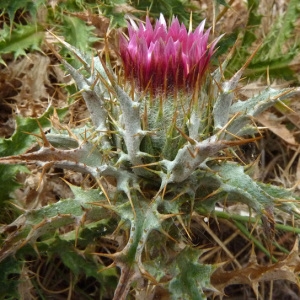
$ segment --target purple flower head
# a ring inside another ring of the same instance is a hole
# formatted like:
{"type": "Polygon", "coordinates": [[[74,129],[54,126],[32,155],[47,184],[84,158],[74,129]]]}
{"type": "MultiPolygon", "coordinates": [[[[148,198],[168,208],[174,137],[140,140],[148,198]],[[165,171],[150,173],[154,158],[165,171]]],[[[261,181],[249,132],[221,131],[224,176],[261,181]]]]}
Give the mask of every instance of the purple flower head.
{"type": "Polygon", "coordinates": [[[132,19],[128,25],[129,41],[122,35],[120,39],[120,53],[124,66],[126,79],[134,80],[140,90],[148,90],[155,95],[161,92],[168,94],[180,90],[191,90],[202,79],[204,74],[207,69],[216,44],[218,40],[214,41],[208,48],[208,41],[210,29],[204,32],[205,21],[201,22],[194,32],[188,32],[184,24],[180,24],[177,18],[173,17],[170,27],[168,27],[162,13],[154,26],[152,26],[148,16],[146,19],[146,24],[139,23],[139,27],[132,19]]]}

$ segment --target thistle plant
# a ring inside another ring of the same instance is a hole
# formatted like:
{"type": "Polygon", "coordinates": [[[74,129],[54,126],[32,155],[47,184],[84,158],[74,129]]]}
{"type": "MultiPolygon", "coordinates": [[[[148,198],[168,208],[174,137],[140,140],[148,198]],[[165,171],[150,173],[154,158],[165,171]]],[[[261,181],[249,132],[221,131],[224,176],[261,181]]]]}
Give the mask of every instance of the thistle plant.
{"type": "MultiPolygon", "coordinates": [[[[96,268],[104,273],[110,268],[118,268],[120,272],[113,299],[125,299],[130,292],[137,300],[154,297],[159,289],[164,289],[172,299],[205,299],[207,289],[222,294],[224,286],[215,287],[209,280],[218,266],[200,263],[199,259],[203,251],[193,246],[193,232],[191,226],[193,219],[213,215],[216,204],[225,202],[240,202],[245,204],[253,211],[257,221],[261,220],[268,242],[272,241],[274,230],[274,210],[280,210],[297,215],[292,195],[282,189],[255,182],[247,173],[247,167],[239,164],[227,157],[234,156],[235,147],[256,140],[259,133],[253,119],[263,111],[294,93],[293,89],[278,90],[268,87],[259,94],[245,100],[236,99],[236,91],[244,70],[250,62],[252,57],[229,79],[224,79],[223,73],[231,57],[231,52],[221,66],[212,72],[209,66],[220,38],[210,41],[210,29],[206,30],[204,21],[193,32],[191,25],[189,30],[174,17],[169,27],[162,14],[153,26],[147,16],[145,24],[130,20],[128,26],[128,37],[120,33],[119,49],[123,70],[115,73],[108,61],[103,61],[100,56],[90,57],[60,39],[60,43],[72,53],[84,67],[76,69],[56,53],[66,69],[73,77],[90,113],[90,123],[81,128],[73,129],[58,125],[50,118],[52,124],[51,131],[45,134],[40,124],[40,132],[33,133],[40,141],[37,150],[0,158],[0,164],[34,164],[42,167],[44,173],[48,167],[56,167],[92,175],[99,189],[86,190],[70,185],[75,199],[66,199],[34,211],[27,211],[12,223],[2,227],[1,232],[7,236],[0,252],[2,261],[25,250],[30,245],[39,254],[53,249],[64,240],[72,253],[79,244],[82,256],[89,261],[97,261],[96,268]],[[100,235],[118,241],[116,252],[110,253],[87,247],[100,235]],[[55,237],[55,231],[65,226],[72,229],[55,237]],[[110,259],[111,265],[106,265],[99,261],[104,258],[110,259]],[[89,231],[92,239],[85,239],[85,234],[89,231]],[[281,202],[282,194],[286,201],[281,202]]],[[[99,278],[105,289],[105,276],[99,278]]]]}

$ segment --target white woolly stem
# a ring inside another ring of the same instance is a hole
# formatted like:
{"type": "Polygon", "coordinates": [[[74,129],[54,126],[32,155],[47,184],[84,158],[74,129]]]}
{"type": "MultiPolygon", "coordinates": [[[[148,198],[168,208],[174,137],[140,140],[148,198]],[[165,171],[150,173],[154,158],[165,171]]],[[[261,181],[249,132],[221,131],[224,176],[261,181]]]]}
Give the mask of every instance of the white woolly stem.
{"type": "Polygon", "coordinates": [[[193,145],[189,143],[185,145],[182,149],[179,149],[178,153],[173,161],[163,160],[161,162],[167,169],[167,183],[174,182],[181,182],[188,178],[199,165],[203,162],[210,156],[216,153],[220,150],[227,146],[223,143],[217,141],[217,136],[213,136],[202,142],[197,142],[193,145]]]}
{"type": "Polygon", "coordinates": [[[142,140],[146,133],[142,130],[141,126],[140,113],[140,104],[132,100],[125,91],[121,89],[117,84],[114,87],[118,97],[122,112],[122,116],[125,128],[125,130],[121,132],[124,136],[124,139],[129,159],[133,166],[141,165],[142,163],[141,157],[140,146],[142,140]]]}

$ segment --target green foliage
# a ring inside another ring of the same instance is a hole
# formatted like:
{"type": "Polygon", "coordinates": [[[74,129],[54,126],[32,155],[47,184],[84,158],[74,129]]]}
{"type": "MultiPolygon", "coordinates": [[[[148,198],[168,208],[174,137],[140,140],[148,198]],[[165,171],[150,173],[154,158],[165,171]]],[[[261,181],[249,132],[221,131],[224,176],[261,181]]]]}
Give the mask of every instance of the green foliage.
{"type": "Polygon", "coordinates": [[[249,70],[247,74],[263,74],[268,67],[271,76],[284,78],[287,80],[293,79],[293,72],[289,67],[289,63],[295,58],[299,51],[300,42],[299,38],[295,40],[294,36],[295,34],[295,27],[296,21],[299,17],[300,13],[299,5],[299,1],[293,0],[289,2],[287,10],[283,16],[279,16],[267,35],[264,39],[263,43],[254,59],[249,66],[249,70]],[[288,45],[288,49],[282,50],[284,49],[283,45],[288,45]]]}
{"type": "Polygon", "coordinates": [[[249,15],[247,24],[246,31],[243,36],[243,41],[242,43],[243,47],[250,47],[252,43],[256,41],[256,38],[255,31],[260,24],[261,24],[262,16],[258,14],[258,10],[260,1],[256,0],[252,0],[248,1],[248,13],[249,15]]]}
{"type": "Polygon", "coordinates": [[[62,13],[62,11],[74,12],[78,12],[83,11],[89,8],[97,6],[94,4],[92,0],[90,5],[90,1],[80,0],[74,0],[76,1],[71,0],[67,0],[65,1],[58,1],[58,3],[56,4],[54,12],[56,12],[60,14],[62,13]]]}
{"type": "MultiPolygon", "coordinates": [[[[77,222],[82,218],[86,217],[88,221],[97,221],[102,220],[102,231],[105,226],[105,218],[106,214],[104,210],[96,206],[91,206],[90,201],[98,201],[103,198],[103,195],[97,190],[84,191],[76,187],[72,187],[75,197],[74,199],[68,199],[43,207],[40,209],[29,211],[21,215],[14,223],[18,226],[19,230],[16,234],[12,234],[6,241],[6,245],[2,245],[1,253],[6,256],[17,251],[19,247],[22,248],[24,241],[34,244],[38,238],[45,243],[49,236],[52,237],[57,229],[63,226],[72,224],[77,225],[77,222]],[[14,243],[14,247],[10,246],[14,243]]],[[[75,241],[76,237],[75,232],[68,235],[68,240],[71,240],[75,241]]],[[[50,240],[51,244],[54,240],[50,240]]],[[[7,231],[7,228],[2,229],[7,231]]]]}
{"type": "MultiPolygon", "coordinates": [[[[288,7],[284,15],[278,16],[276,20],[268,30],[260,48],[254,58],[249,65],[245,73],[249,77],[257,77],[261,75],[265,76],[268,68],[271,79],[272,78],[283,78],[287,80],[294,79],[293,72],[290,68],[289,65],[298,53],[299,45],[299,39],[294,39],[296,32],[296,21],[299,17],[300,13],[299,8],[299,4],[297,0],[293,0],[288,3],[288,7]]],[[[252,0],[248,2],[248,20],[247,25],[244,31],[240,33],[241,45],[236,49],[236,53],[230,62],[226,72],[231,75],[236,69],[240,68],[250,53],[249,49],[253,49],[255,42],[256,44],[259,26],[261,26],[262,16],[258,14],[258,12],[260,1],[252,0]]]]}
{"type": "MultiPolygon", "coordinates": [[[[112,232],[111,223],[112,219],[108,217],[105,209],[93,205],[89,202],[100,202],[103,197],[100,191],[96,190],[83,191],[82,189],[71,186],[74,193],[74,199],[70,199],[62,200],[52,205],[49,205],[37,210],[29,211],[16,219],[12,226],[17,226],[19,231],[10,235],[1,246],[0,250],[2,258],[0,264],[1,271],[0,283],[6,282],[5,285],[0,284],[0,290],[6,295],[10,295],[8,291],[13,292],[14,297],[18,298],[17,289],[11,288],[18,286],[22,278],[19,277],[20,269],[22,265],[20,261],[6,257],[15,251],[18,258],[25,257],[34,253],[32,247],[28,247],[28,244],[33,245],[35,250],[39,251],[40,255],[47,255],[47,260],[50,265],[53,258],[59,257],[64,265],[75,275],[74,282],[76,283],[80,276],[92,277],[99,282],[103,293],[107,290],[116,287],[116,273],[115,269],[99,272],[101,265],[94,260],[88,249],[93,243],[96,245],[99,238],[103,235],[112,232]],[[74,230],[58,236],[55,235],[56,230],[66,225],[70,226],[74,224],[74,230]],[[76,246],[87,250],[81,254],[77,249],[76,246]],[[80,225],[80,219],[87,221],[88,225],[80,225]]],[[[10,226],[3,229],[8,231],[10,226]]]]}
{"type": "Polygon", "coordinates": [[[11,28],[16,14],[17,10],[21,10],[24,12],[29,12],[32,17],[35,18],[38,9],[44,2],[44,0],[38,0],[34,1],[28,0],[12,0],[8,1],[4,0],[0,0],[0,8],[2,11],[1,15],[2,14],[7,13],[11,24],[11,28]]]}
{"type": "MultiPolygon", "coordinates": [[[[295,45],[299,45],[299,41],[294,41],[294,33],[295,25],[296,21],[299,17],[300,12],[299,1],[295,0],[289,1],[287,9],[284,15],[278,17],[275,23],[266,37],[263,41],[263,44],[257,53],[257,57],[261,57],[271,63],[273,60],[281,58],[286,54],[290,54],[284,51],[282,46],[291,38],[293,38],[295,45]]],[[[254,66],[257,60],[255,57],[252,63],[254,66]]],[[[290,55],[294,56],[297,54],[292,52],[290,55]]],[[[288,58],[291,59],[291,57],[288,58]]]]}
{"type": "MultiPolygon", "coordinates": [[[[45,21],[51,24],[52,28],[54,25],[59,34],[63,34],[66,38],[66,40],[71,42],[77,47],[82,50],[87,51],[94,42],[98,40],[93,34],[94,28],[79,18],[70,16],[64,13],[64,10],[77,12],[90,7],[83,1],[75,1],[59,2],[53,11],[45,0],[35,1],[22,0],[24,1],[4,1],[0,2],[0,8],[3,7],[3,12],[8,14],[10,22],[10,26],[3,22],[3,27],[0,32],[0,55],[8,53],[13,53],[15,59],[25,54],[29,51],[41,51],[41,45],[44,39],[45,29],[43,24],[38,24],[35,19],[35,17],[40,6],[44,5],[48,9],[44,11],[45,21]],[[19,23],[13,19],[18,10],[23,10],[24,15],[28,14],[26,20],[19,23]],[[34,20],[33,22],[30,18],[34,20]]],[[[0,57],[0,63],[5,64],[4,60],[0,57]]]]}
{"type": "MultiPolygon", "coordinates": [[[[37,118],[28,118],[16,117],[16,129],[14,133],[10,138],[6,139],[0,139],[0,153],[1,157],[6,156],[19,154],[27,151],[37,141],[37,137],[35,135],[40,135],[40,130],[39,123],[42,128],[49,128],[51,125],[49,118],[53,113],[54,109],[50,107],[41,117],[37,118]]],[[[57,110],[58,115],[62,118],[67,112],[67,108],[57,110]]]]}
{"type": "Polygon", "coordinates": [[[230,7],[226,1],[224,0],[215,0],[216,2],[217,3],[229,8],[230,7]]]}
{"type": "Polygon", "coordinates": [[[18,285],[20,280],[21,272],[23,264],[20,260],[17,260],[12,257],[9,257],[9,258],[3,261],[0,265],[1,265],[0,280],[0,291],[1,299],[15,299],[19,298],[18,289],[18,285]],[[5,296],[5,298],[1,297],[5,296]]]}
{"type": "Polygon", "coordinates": [[[27,168],[28,167],[18,165],[12,166],[8,166],[0,165],[0,204],[4,205],[3,204],[3,201],[9,200],[11,197],[11,193],[15,190],[20,187],[20,185],[16,180],[16,175],[19,173],[27,173],[29,172],[27,168]]]}
{"type": "Polygon", "coordinates": [[[14,0],[10,1],[0,0],[1,15],[7,14],[9,18],[9,26],[4,22],[1,30],[0,31],[0,63],[5,65],[5,61],[1,57],[3,54],[12,53],[15,59],[26,54],[26,51],[30,51],[41,50],[40,46],[44,38],[44,29],[36,23],[36,17],[39,7],[44,4],[44,0],[31,1],[27,0],[20,0],[22,1],[14,0]],[[15,20],[15,16],[17,12],[21,12],[21,15],[28,19],[28,23],[23,21],[15,20]]]}
{"type": "MultiPolygon", "coordinates": [[[[85,257],[81,255],[77,251],[73,241],[66,241],[59,238],[61,237],[56,237],[55,242],[51,243],[47,251],[50,257],[54,255],[60,257],[64,265],[71,270],[71,271],[75,276],[75,283],[78,279],[83,273],[86,277],[92,277],[96,279],[101,284],[101,288],[103,291],[113,289],[116,287],[117,281],[117,273],[115,268],[110,269],[105,271],[99,272],[101,265],[97,264],[92,258],[92,256],[86,253],[85,257]]],[[[103,225],[101,229],[105,228],[103,225]]],[[[88,245],[84,246],[87,247],[88,245]]],[[[91,243],[91,241],[88,242],[91,243]]]]}
{"type": "MultiPolygon", "coordinates": [[[[259,1],[257,0],[251,0],[247,2],[248,8],[248,19],[247,24],[245,29],[243,33],[233,35],[241,39],[242,39],[241,46],[235,51],[237,52],[230,61],[228,66],[226,70],[230,75],[236,70],[240,68],[245,61],[249,54],[249,49],[256,40],[255,30],[261,23],[261,19],[263,17],[259,15],[257,11],[258,11],[259,1]]],[[[232,46],[228,42],[228,46],[232,46]]],[[[222,40],[221,43],[222,46],[222,40]]]]}
{"type": "Polygon", "coordinates": [[[209,279],[211,275],[214,270],[212,266],[206,265],[199,263],[199,258],[200,254],[198,250],[186,247],[177,257],[174,263],[173,278],[169,284],[169,289],[172,295],[172,299],[176,300],[183,299],[189,299],[194,300],[199,299],[207,299],[203,292],[203,288],[207,289],[210,285],[209,279]]]}
{"type": "MultiPolygon", "coordinates": [[[[44,115],[37,119],[31,118],[26,118],[16,117],[16,129],[14,133],[10,138],[6,139],[0,139],[0,157],[9,156],[19,154],[25,152],[33,146],[38,139],[32,134],[39,134],[40,132],[39,123],[43,129],[44,128],[50,127],[49,117],[53,112],[53,108],[51,108],[43,114],[44,115]]],[[[20,172],[28,172],[27,167],[18,165],[10,166],[0,165],[0,203],[10,198],[10,193],[20,186],[15,180],[16,175],[20,172]]],[[[61,118],[67,113],[67,109],[59,109],[58,114],[61,118]]]]}
{"type": "MultiPolygon", "coordinates": [[[[15,58],[17,58],[21,55],[25,55],[28,50],[32,51],[35,50],[41,51],[40,47],[44,36],[44,31],[40,27],[33,24],[24,25],[16,24],[13,30],[13,32],[4,22],[4,26],[0,33],[1,38],[0,43],[0,54],[13,53],[15,58]]],[[[5,64],[4,60],[0,57],[0,63],[5,64]]]]}
{"type": "MultiPolygon", "coordinates": [[[[144,11],[150,11],[151,15],[157,18],[159,17],[159,14],[163,12],[166,19],[171,19],[172,16],[175,15],[179,18],[179,20],[187,25],[189,23],[190,15],[190,10],[194,10],[195,6],[192,5],[190,1],[174,0],[169,1],[161,0],[144,0],[140,1],[134,0],[134,6],[138,9],[144,11]]],[[[198,22],[200,18],[194,15],[194,20],[198,22]]]]}
{"type": "Polygon", "coordinates": [[[233,163],[227,163],[219,166],[215,165],[211,167],[213,172],[199,171],[198,180],[200,182],[200,186],[199,190],[200,194],[199,196],[205,198],[208,196],[202,192],[205,188],[209,190],[214,190],[214,194],[205,201],[200,202],[202,207],[207,207],[210,211],[214,208],[216,203],[225,199],[229,202],[241,202],[252,208],[258,213],[262,214],[265,208],[271,206],[275,202],[276,198],[273,198],[269,195],[249,176],[245,173],[243,167],[233,163]]]}
{"type": "Polygon", "coordinates": [[[70,42],[77,48],[83,51],[88,51],[91,45],[98,40],[99,40],[93,33],[93,32],[95,28],[93,26],[89,26],[83,21],[78,18],[69,16],[63,16],[63,23],[61,27],[60,25],[60,30],[62,34],[62,35],[66,37],[66,41],[70,42]]]}
{"type": "Polygon", "coordinates": [[[125,12],[118,10],[119,7],[123,5],[124,6],[128,5],[128,1],[126,0],[116,0],[118,1],[110,0],[105,0],[100,3],[99,7],[103,15],[107,16],[110,20],[110,27],[111,29],[117,27],[125,27],[127,23],[126,22],[125,17],[124,19],[125,12]]]}

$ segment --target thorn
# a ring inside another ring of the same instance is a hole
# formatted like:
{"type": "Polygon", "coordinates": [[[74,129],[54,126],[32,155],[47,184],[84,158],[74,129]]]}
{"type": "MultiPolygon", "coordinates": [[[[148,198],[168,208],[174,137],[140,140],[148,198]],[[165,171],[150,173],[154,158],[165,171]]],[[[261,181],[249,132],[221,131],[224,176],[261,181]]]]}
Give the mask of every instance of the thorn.
{"type": "Polygon", "coordinates": [[[37,122],[40,129],[41,134],[36,134],[31,132],[23,131],[22,132],[26,134],[34,136],[40,139],[42,139],[43,143],[43,145],[44,147],[53,148],[53,147],[47,139],[45,134],[38,120],[36,119],[37,122]]]}
{"type": "MultiPolygon", "coordinates": [[[[52,43],[48,43],[46,39],[44,40],[46,41],[44,41],[49,48],[57,59],[60,61],[64,60],[63,59],[61,55],[57,52],[52,43]]],[[[48,30],[48,34],[49,33],[59,41],[61,39],[55,35],[55,34],[48,30]]]]}
{"type": "Polygon", "coordinates": [[[86,210],[83,206],[82,208],[84,212],[81,218],[80,219],[79,223],[75,228],[75,239],[74,244],[75,248],[77,248],[77,244],[79,235],[80,228],[83,226],[86,220],[86,210]]]}
{"type": "MultiPolygon", "coordinates": [[[[100,75],[98,72],[98,75],[92,84],[91,84],[90,88],[93,92],[94,88],[100,79],[100,75]]],[[[94,61],[93,59],[92,61],[94,61]]]]}
{"type": "Polygon", "coordinates": [[[216,190],[211,193],[210,194],[203,198],[201,198],[201,202],[202,200],[203,202],[213,196],[221,192],[223,190],[220,188],[216,190]]]}
{"type": "Polygon", "coordinates": [[[110,254],[106,253],[99,253],[93,252],[95,253],[90,253],[90,254],[99,256],[104,257],[111,258],[109,259],[114,259],[120,255],[120,253],[118,252],[110,254]]]}
{"type": "Polygon", "coordinates": [[[165,220],[176,216],[176,217],[181,215],[184,213],[173,213],[171,214],[160,214],[160,218],[161,220],[165,220]]]}
{"type": "MultiPolygon", "coordinates": [[[[161,164],[158,162],[152,162],[154,163],[143,164],[132,166],[131,165],[132,170],[134,168],[139,168],[143,167],[144,168],[150,166],[156,166],[161,164]]],[[[155,173],[160,173],[157,171],[153,170],[149,168],[149,170],[154,172],[155,173]]],[[[151,157],[153,157],[152,155],[151,157]]]]}
{"type": "MultiPolygon", "coordinates": [[[[107,81],[98,71],[97,76],[100,80],[105,86],[105,87],[109,92],[110,94],[114,94],[116,93],[114,89],[113,89],[108,81],[107,81]]],[[[111,83],[112,82],[114,82],[110,80],[112,80],[108,75],[108,77],[111,83]]],[[[103,65],[102,59],[101,62],[103,65]]]]}
{"type": "Polygon", "coordinates": [[[133,211],[134,217],[136,220],[136,213],[133,203],[131,196],[129,192],[124,191],[126,194],[128,198],[133,211]]]}
{"type": "Polygon", "coordinates": [[[216,23],[216,7],[215,2],[212,2],[213,8],[213,22],[212,31],[214,35],[216,23]]]}
{"type": "Polygon", "coordinates": [[[262,41],[255,49],[245,63],[237,73],[241,72],[242,73],[248,66],[252,60],[253,58],[257,53],[262,44],[262,41]]]}
{"type": "MultiPolygon", "coordinates": [[[[109,269],[116,267],[116,263],[114,262],[111,264],[110,265],[98,270],[98,273],[100,273],[109,269]]],[[[97,253],[96,254],[97,256],[97,253]]]]}
{"type": "Polygon", "coordinates": [[[193,30],[192,25],[192,10],[190,13],[189,26],[188,34],[189,32],[189,35],[192,31],[193,30]]]}
{"type": "Polygon", "coordinates": [[[165,196],[167,185],[167,183],[166,183],[163,188],[162,191],[162,196],[161,197],[163,201],[164,198],[164,194],[165,196]]]}
{"type": "Polygon", "coordinates": [[[189,142],[190,142],[191,145],[195,145],[196,143],[196,141],[195,140],[191,138],[187,135],[180,129],[175,125],[176,130],[179,131],[180,134],[189,142]]]}
{"type": "Polygon", "coordinates": [[[98,184],[99,185],[101,190],[103,193],[109,204],[110,206],[111,204],[111,203],[108,195],[101,182],[101,178],[102,178],[101,176],[99,180],[99,178],[96,178],[96,180],[98,184]]]}
{"type": "Polygon", "coordinates": [[[198,147],[197,149],[196,147],[195,152],[192,152],[188,147],[187,149],[192,158],[195,158],[197,155],[199,151],[198,147]]]}
{"type": "Polygon", "coordinates": [[[238,112],[234,114],[230,119],[220,130],[220,131],[217,132],[217,136],[220,136],[226,129],[231,123],[232,122],[233,122],[235,118],[239,115],[240,115],[240,112],[238,112]]]}
{"type": "Polygon", "coordinates": [[[45,147],[52,148],[52,146],[49,141],[48,141],[41,125],[39,121],[38,120],[37,118],[36,120],[40,130],[41,136],[42,139],[45,147]]]}
{"type": "Polygon", "coordinates": [[[43,176],[44,177],[47,170],[51,168],[51,166],[55,163],[53,162],[49,162],[51,163],[47,163],[43,166],[41,175],[40,176],[39,181],[37,186],[36,191],[38,191],[40,187],[43,180],[43,176]]]}
{"type": "Polygon", "coordinates": [[[215,22],[217,23],[225,14],[229,8],[232,9],[230,6],[232,5],[235,0],[230,0],[229,2],[218,15],[216,18],[215,22]]]}
{"type": "Polygon", "coordinates": [[[168,233],[164,230],[163,229],[159,229],[160,232],[173,241],[177,244],[178,243],[173,237],[168,234],[170,233],[168,233]]]}
{"type": "Polygon", "coordinates": [[[25,212],[29,211],[25,209],[12,202],[9,202],[9,203],[18,209],[25,213],[25,212]]]}
{"type": "Polygon", "coordinates": [[[280,100],[278,100],[277,103],[279,103],[286,109],[291,113],[297,114],[297,112],[290,107],[280,100]]]}
{"type": "Polygon", "coordinates": [[[270,82],[269,71],[269,64],[267,67],[267,86],[270,86],[270,82]]]}
{"type": "Polygon", "coordinates": [[[169,201],[171,202],[175,201],[180,197],[185,194],[185,191],[182,192],[177,195],[172,199],[169,201]]]}
{"type": "Polygon", "coordinates": [[[148,127],[148,110],[147,101],[145,101],[144,106],[144,112],[142,118],[142,126],[143,130],[146,130],[148,127]]]}
{"type": "Polygon", "coordinates": [[[179,222],[183,228],[190,240],[192,241],[192,238],[186,227],[183,222],[182,217],[181,219],[181,215],[177,215],[177,218],[179,222]]]}
{"type": "MultiPolygon", "coordinates": [[[[98,52],[98,57],[107,76],[110,82],[114,87],[116,84],[115,80],[113,76],[109,70],[106,64],[101,57],[101,55],[100,57],[98,52]]],[[[100,73],[99,75],[101,80],[101,78],[102,78],[106,84],[107,86],[107,82],[101,75],[100,73]]],[[[110,89],[111,91],[111,88],[110,89]]]]}
{"type": "Polygon", "coordinates": [[[117,210],[115,206],[101,203],[97,202],[87,202],[87,204],[89,204],[102,207],[108,209],[108,210],[112,210],[114,212],[118,211],[117,210]]]}
{"type": "Polygon", "coordinates": [[[148,279],[152,284],[156,285],[160,284],[159,283],[151,274],[147,272],[141,263],[138,263],[138,264],[140,271],[144,278],[148,279]]]}
{"type": "Polygon", "coordinates": [[[223,141],[221,140],[220,142],[225,145],[228,146],[237,146],[247,144],[261,139],[262,137],[260,136],[258,137],[256,137],[247,139],[243,139],[241,138],[240,140],[230,141],[225,141],[227,140],[223,141]]]}
{"type": "MultiPolygon", "coordinates": [[[[218,89],[220,93],[223,93],[224,91],[220,83],[221,82],[218,82],[214,77],[212,78],[215,85],[217,85],[218,89]]],[[[219,67],[222,68],[222,65],[219,67]]]]}
{"type": "MultiPolygon", "coordinates": [[[[81,93],[85,91],[82,89],[80,90],[79,90],[73,94],[72,95],[73,99],[74,98],[78,96],[81,96],[83,94],[81,93]]],[[[88,119],[90,118],[85,118],[88,119]]],[[[81,119],[80,121],[82,121],[81,119]]]]}
{"type": "MultiPolygon", "coordinates": [[[[62,39],[49,30],[48,29],[48,33],[52,35],[55,38],[70,51],[71,51],[82,64],[84,67],[88,67],[87,61],[83,60],[81,56],[76,53],[78,52],[74,50],[76,49],[68,43],[66,42],[62,39]]],[[[64,60],[58,53],[55,49],[52,44],[46,42],[47,46],[53,51],[53,53],[60,61],[64,61],[64,60]]]]}

